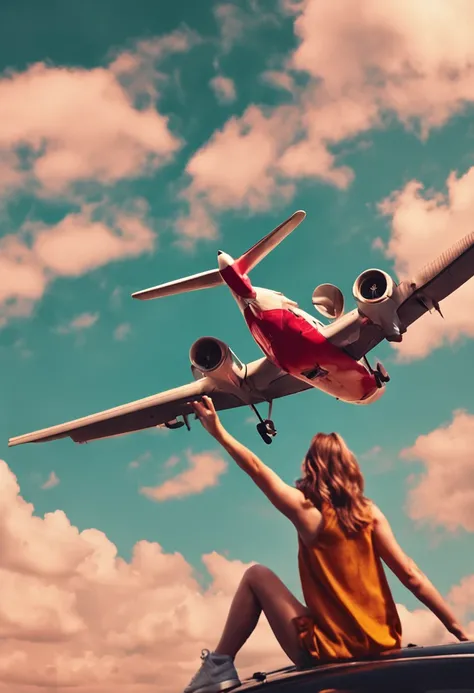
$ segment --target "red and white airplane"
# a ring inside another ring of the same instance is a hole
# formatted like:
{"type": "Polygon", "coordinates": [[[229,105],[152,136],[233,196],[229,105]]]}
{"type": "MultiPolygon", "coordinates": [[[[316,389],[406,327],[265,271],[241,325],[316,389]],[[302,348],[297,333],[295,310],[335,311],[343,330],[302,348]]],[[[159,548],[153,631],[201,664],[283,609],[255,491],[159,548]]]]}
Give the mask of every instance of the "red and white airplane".
{"type": "Polygon", "coordinates": [[[9,439],[9,446],[33,442],[42,442],[68,437],[79,443],[125,434],[153,427],[179,428],[186,425],[189,431],[190,401],[210,394],[218,411],[249,405],[259,418],[257,429],[265,443],[270,443],[276,432],[271,416],[273,400],[311,388],[317,388],[342,401],[354,404],[370,404],[381,397],[390,378],[379,362],[373,369],[365,355],[384,339],[400,343],[408,327],[425,313],[434,309],[441,313],[438,303],[471,278],[474,273],[474,232],[463,238],[411,278],[398,284],[384,271],[370,268],[358,276],[352,287],[356,308],[344,315],[344,299],[340,290],[332,284],[320,284],[313,293],[312,304],[330,323],[324,324],[298,307],[296,303],[279,292],[253,286],[247,274],[304,220],[306,212],[298,211],[236,260],[224,252],[218,251],[218,268],[137,292],[132,295],[135,299],[148,300],[225,284],[231,291],[254,339],[265,356],[248,364],[242,364],[227,344],[213,337],[201,337],[190,348],[190,360],[194,381],[186,385],[73,421],[9,439]],[[264,402],[270,404],[267,419],[261,417],[255,405],[264,402]]]}

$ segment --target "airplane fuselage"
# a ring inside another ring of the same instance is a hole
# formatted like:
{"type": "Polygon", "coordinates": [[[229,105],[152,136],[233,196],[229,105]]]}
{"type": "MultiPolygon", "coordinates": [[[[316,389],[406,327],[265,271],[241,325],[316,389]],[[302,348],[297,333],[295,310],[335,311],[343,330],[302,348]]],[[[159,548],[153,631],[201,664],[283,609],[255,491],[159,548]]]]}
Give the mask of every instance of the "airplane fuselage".
{"type": "Polygon", "coordinates": [[[355,404],[367,404],[376,400],[383,394],[384,388],[378,387],[374,376],[363,362],[356,361],[341,349],[331,343],[324,335],[324,325],[315,318],[299,308],[297,304],[279,292],[252,286],[248,276],[240,274],[238,267],[231,257],[221,252],[218,257],[220,273],[229,288],[241,311],[254,340],[268,359],[284,371],[340,400],[355,404]]]}

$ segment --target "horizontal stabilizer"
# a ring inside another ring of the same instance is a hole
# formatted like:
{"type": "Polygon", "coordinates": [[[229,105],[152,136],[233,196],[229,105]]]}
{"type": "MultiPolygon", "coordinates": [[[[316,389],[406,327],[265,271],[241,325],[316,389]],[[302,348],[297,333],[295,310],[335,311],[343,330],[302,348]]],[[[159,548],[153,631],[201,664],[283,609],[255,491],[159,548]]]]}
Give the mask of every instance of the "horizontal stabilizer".
{"type": "Polygon", "coordinates": [[[238,259],[236,263],[241,273],[245,274],[249,272],[281,242],[303,221],[306,215],[303,210],[297,211],[253,246],[238,259]]]}
{"type": "Polygon", "coordinates": [[[214,287],[223,283],[219,270],[215,269],[193,275],[132,293],[132,297],[141,300],[148,300],[183,293],[214,287]]]}
{"type": "MultiPolygon", "coordinates": [[[[296,212],[254,245],[234,263],[242,274],[246,274],[251,270],[265,257],[304,220],[306,213],[300,210],[296,212]]],[[[224,283],[219,270],[215,269],[186,277],[133,293],[131,297],[141,300],[147,300],[215,287],[224,283]]]]}

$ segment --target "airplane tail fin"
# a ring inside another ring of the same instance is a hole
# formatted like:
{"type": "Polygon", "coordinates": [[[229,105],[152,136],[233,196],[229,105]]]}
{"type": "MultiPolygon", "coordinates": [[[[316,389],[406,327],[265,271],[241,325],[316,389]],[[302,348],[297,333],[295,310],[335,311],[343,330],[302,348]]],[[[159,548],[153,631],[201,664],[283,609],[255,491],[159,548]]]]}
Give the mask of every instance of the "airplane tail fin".
{"type": "MultiPolygon", "coordinates": [[[[248,250],[234,262],[240,274],[247,274],[304,220],[306,213],[302,210],[297,211],[248,250]]],[[[147,300],[214,287],[224,283],[218,268],[186,277],[133,293],[132,297],[141,300],[147,300]]]]}
{"type": "Polygon", "coordinates": [[[304,219],[306,214],[303,210],[297,211],[248,250],[236,261],[239,271],[243,274],[247,274],[296,228],[304,219]]]}

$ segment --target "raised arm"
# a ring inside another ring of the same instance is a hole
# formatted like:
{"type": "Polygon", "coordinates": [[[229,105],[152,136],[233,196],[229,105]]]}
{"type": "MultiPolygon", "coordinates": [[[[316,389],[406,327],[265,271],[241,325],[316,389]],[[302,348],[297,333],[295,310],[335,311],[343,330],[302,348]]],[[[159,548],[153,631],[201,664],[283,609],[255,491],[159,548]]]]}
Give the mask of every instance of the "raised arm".
{"type": "Polygon", "coordinates": [[[374,537],[376,549],[383,560],[404,586],[408,588],[417,598],[434,613],[447,629],[451,633],[461,641],[466,641],[470,639],[441,595],[412,559],[406,555],[398,543],[387,519],[377,506],[373,506],[374,516],[374,537]]]}
{"type": "Polygon", "coordinates": [[[307,536],[316,533],[321,520],[321,514],[305,498],[302,492],[286,483],[270,468],[266,465],[250,450],[233,437],[222,425],[215,410],[211,399],[205,395],[202,402],[193,402],[192,406],[203,426],[220,444],[235,461],[238,465],[256,484],[278,510],[292,521],[298,531],[307,536]]]}

